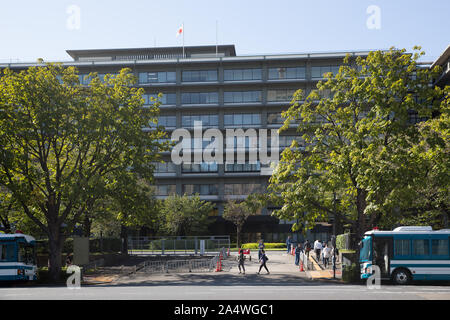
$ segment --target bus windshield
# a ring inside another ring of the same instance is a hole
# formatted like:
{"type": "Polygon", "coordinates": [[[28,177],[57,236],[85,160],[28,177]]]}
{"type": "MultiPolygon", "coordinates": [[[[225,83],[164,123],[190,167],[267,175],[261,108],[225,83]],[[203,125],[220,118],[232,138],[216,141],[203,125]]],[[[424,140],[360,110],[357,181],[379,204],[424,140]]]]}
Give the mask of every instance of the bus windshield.
{"type": "Polygon", "coordinates": [[[22,243],[19,243],[19,251],[18,260],[19,262],[23,262],[27,264],[35,264],[35,247],[32,245],[25,243],[20,242],[22,243]]]}
{"type": "Polygon", "coordinates": [[[361,241],[360,256],[360,262],[365,262],[370,260],[371,244],[371,237],[366,237],[361,241]]]}

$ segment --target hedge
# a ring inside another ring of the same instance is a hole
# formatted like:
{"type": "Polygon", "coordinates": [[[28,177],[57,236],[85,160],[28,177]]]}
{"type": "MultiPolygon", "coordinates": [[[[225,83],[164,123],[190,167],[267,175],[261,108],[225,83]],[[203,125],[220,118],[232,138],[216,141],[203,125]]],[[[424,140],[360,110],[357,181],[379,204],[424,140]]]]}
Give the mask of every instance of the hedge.
{"type": "MultiPolygon", "coordinates": [[[[265,247],[265,249],[273,249],[282,248],[286,248],[286,244],[284,243],[264,243],[265,247]]],[[[242,245],[242,249],[258,249],[258,247],[259,243],[247,243],[242,245]]]]}

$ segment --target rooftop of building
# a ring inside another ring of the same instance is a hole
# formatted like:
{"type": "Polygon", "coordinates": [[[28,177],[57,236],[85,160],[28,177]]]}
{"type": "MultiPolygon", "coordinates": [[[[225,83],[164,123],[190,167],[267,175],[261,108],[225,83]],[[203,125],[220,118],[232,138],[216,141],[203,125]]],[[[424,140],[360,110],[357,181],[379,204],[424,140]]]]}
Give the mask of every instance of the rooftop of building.
{"type": "Polygon", "coordinates": [[[162,47],[140,48],[103,49],[71,50],[65,51],[76,61],[100,61],[123,60],[144,60],[159,59],[182,58],[199,58],[222,57],[231,57],[236,56],[235,45],[207,45],[209,46],[162,47]]]}

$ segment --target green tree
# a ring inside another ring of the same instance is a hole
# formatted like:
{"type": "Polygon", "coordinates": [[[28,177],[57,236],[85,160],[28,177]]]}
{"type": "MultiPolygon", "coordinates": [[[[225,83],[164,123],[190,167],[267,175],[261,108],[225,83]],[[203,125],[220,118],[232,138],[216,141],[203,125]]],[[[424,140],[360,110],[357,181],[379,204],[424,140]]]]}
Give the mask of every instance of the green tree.
{"type": "Polygon", "coordinates": [[[358,57],[354,60],[347,56],[337,75],[327,73],[325,81],[320,81],[315,89],[305,98],[301,90],[297,91],[290,107],[283,115],[286,119],[281,131],[288,128],[290,121],[299,120],[298,132],[304,141],[302,147],[296,141],[282,153],[280,162],[270,180],[270,190],[281,199],[282,208],[274,213],[281,218],[300,221],[293,227],[298,230],[302,225],[307,229],[313,228],[316,221],[325,220],[332,216],[344,223],[350,223],[359,238],[368,228],[377,224],[382,217],[393,214],[404,201],[398,201],[415,177],[412,168],[416,163],[410,156],[411,149],[420,139],[419,126],[409,123],[410,114],[417,111],[419,117],[431,117],[433,111],[439,109],[439,99],[442,95],[442,90],[429,85],[439,72],[438,68],[431,70],[421,67],[417,62],[424,52],[407,53],[403,50],[392,50],[370,52],[366,58],[358,57]]]}
{"type": "Polygon", "coordinates": [[[124,69],[116,76],[107,75],[102,82],[95,73],[90,75],[91,81],[89,86],[81,86],[75,67],[65,68],[59,65],[44,65],[17,72],[5,68],[0,79],[0,143],[2,147],[0,154],[0,185],[8,189],[25,213],[49,238],[50,277],[56,281],[60,275],[62,243],[79,220],[86,207],[85,200],[94,185],[108,183],[107,175],[113,172],[125,172],[132,168],[145,176],[152,173],[150,163],[156,159],[158,152],[165,147],[157,141],[165,134],[160,130],[144,131],[142,127],[148,127],[149,122],[155,122],[159,111],[158,104],[144,109],[143,89],[133,87],[136,80],[128,69],[124,69]]]}
{"type": "Polygon", "coordinates": [[[193,196],[181,195],[172,195],[161,201],[160,206],[160,215],[162,231],[170,235],[183,236],[202,234],[207,232],[210,221],[208,218],[209,214],[215,206],[209,202],[201,200],[198,194],[193,196]]]}
{"type": "Polygon", "coordinates": [[[258,211],[262,208],[265,202],[262,196],[257,194],[250,195],[243,201],[238,202],[233,200],[228,200],[225,205],[224,210],[222,217],[226,220],[231,222],[235,225],[236,229],[237,241],[237,248],[240,248],[241,242],[241,235],[243,227],[249,216],[256,215],[258,211]]]}
{"type": "Polygon", "coordinates": [[[450,87],[448,86],[443,89],[445,97],[442,101],[440,106],[439,115],[417,124],[420,136],[419,142],[412,146],[410,152],[410,156],[416,164],[410,168],[414,177],[405,190],[396,196],[397,205],[404,210],[394,210],[394,215],[390,216],[384,224],[392,225],[398,223],[405,225],[430,225],[437,229],[443,228],[447,228],[450,214],[450,195],[449,191],[450,183],[450,167],[448,163],[450,156],[450,87]]]}

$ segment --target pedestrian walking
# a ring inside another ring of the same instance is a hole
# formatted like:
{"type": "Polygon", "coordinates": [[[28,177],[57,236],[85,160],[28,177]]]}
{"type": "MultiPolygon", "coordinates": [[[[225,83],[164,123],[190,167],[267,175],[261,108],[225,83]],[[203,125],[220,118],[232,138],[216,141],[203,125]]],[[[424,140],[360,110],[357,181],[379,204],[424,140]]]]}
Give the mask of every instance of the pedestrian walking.
{"type": "Polygon", "coordinates": [[[238,261],[238,265],[239,273],[241,273],[241,266],[242,268],[243,274],[245,274],[245,268],[244,264],[245,258],[242,248],[240,248],[239,251],[238,261]]]}
{"type": "Polygon", "coordinates": [[[301,243],[298,243],[297,247],[295,249],[295,265],[298,266],[300,261],[300,254],[303,250],[302,245],[301,243]]]}
{"type": "Polygon", "coordinates": [[[311,250],[311,244],[308,239],[307,239],[304,244],[304,249],[306,254],[309,260],[309,253],[311,250]]]}
{"type": "Polygon", "coordinates": [[[320,257],[322,249],[322,245],[320,241],[318,240],[316,240],[314,244],[314,249],[316,256],[317,262],[321,261],[320,260],[320,257]]]}
{"type": "Polygon", "coordinates": [[[269,259],[266,255],[264,250],[262,250],[262,254],[260,260],[260,267],[258,272],[256,273],[259,274],[260,274],[261,269],[264,267],[266,269],[267,273],[267,274],[271,274],[270,273],[266,265],[266,263],[269,259]]]}
{"type": "Polygon", "coordinates": [[[330,249],[326,243],[325,246],[322,251],[323,257],[323,259],[324,267],[327,268],[327,266],[329,263],[329,259],[331,256],[331,247],[330,249]]]}
{"type": "Polygon", "coordinates": [[[261,259],[262,252],[265,248],[265,245],[263,240],[262,239],[259,241],[258,248],[258,259],[261,259]]]}
{"type": "Polygon", "coordinates": [[[287,241],[286,239],[287,252],[289,255],[290,251],[292,242],[291,237],[292,236],[288,236],[287,241]]]}

